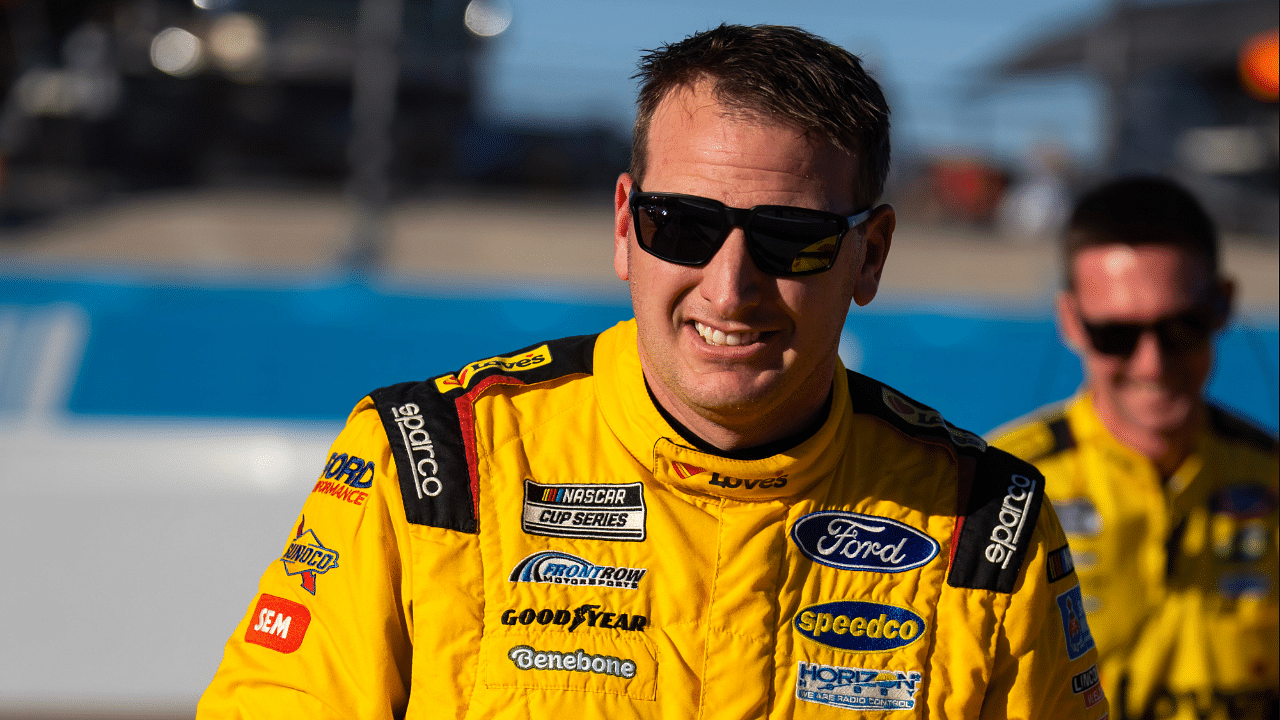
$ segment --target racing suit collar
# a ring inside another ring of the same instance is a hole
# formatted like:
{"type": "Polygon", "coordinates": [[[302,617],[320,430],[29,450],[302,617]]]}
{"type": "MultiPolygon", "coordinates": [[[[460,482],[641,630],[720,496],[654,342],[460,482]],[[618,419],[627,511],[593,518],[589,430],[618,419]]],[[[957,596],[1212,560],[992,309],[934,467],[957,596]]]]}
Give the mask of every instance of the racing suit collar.
{"type": "Polygon", "coordinates": [[[839,365],[835,373],[831,407],[826,421],[811,437],[787,451],[757,460],[737,460],[691,448],[662,416],[649,397],[638,355],[635,321],[626,321],[601,334],[595,347],[594,372],[601,412],[606,422],[638,462],[651,471],[657,481],[693,494],[747,501],[763,501],[801,495],[832,474],[842,454],[836,437],[847,437],[851,431],[852,415],[845,369],[839,365]]]}

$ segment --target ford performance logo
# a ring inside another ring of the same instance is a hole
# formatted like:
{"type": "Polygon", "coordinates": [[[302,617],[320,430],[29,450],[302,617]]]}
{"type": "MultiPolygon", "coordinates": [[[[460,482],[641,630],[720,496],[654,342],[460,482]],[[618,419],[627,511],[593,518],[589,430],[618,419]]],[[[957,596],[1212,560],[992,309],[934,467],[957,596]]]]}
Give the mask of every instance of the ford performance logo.
{"type": "Polygon", "coordinates": [[[922,635],[926,622],[917,614],[907,609],[885,604],[865,601],[835,601],[807,607],[795,617],[794,626],[806,639],[831,648],[856,652],[880,652],[897,649],[911,643],[922,635]]]}
{"type": "Polygon", "coordinates": [[[821,511],[802,516],[792,527],[791,538],[805,555],[818,563],[839,569],[891,573],[899,573],[923,566],[937,555],[940,547],[937,541],[924,533],[903,523],[885,518],[842,511],[821,511]]]}

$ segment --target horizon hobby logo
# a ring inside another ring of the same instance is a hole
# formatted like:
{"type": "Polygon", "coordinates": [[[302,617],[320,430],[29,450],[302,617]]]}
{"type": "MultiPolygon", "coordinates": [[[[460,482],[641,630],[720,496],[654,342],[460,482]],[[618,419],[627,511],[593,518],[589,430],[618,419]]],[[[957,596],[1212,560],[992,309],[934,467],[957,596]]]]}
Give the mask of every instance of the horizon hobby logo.
{"type": "Polygon", "coordinates": [[[977,435],[957,427],[947,421],[935,410],[917,405],[887,387],[882,387],[882,397],[885,405],[905,421],[913,425],[927,428],[940,427],[947,431],[953,441],[958,445],[972,447],[985,451],[988,444],[977,435]]]}
{"type": "Polygon", "coordinates": [[[312,595],[316,595],[316,576],[338,567],[339,553],[324,546],[312,530],[305,529],[305,515],[300,521],[294,540],[289,543],[280,559],[287,575],[301,575],[301,586],[312,595]]]}
{"type": "Polygon", "coordinates": [[[802,661],[797,664],[796,698],[804,701],[838,708],[877,711],[908,710],[915,707],[915,697],[923,677],[922,673],[915,671],[882,670],[806,663],[802,661]]]}
{"type": "Polygon", "coordinates": [[[691,464],[673,460],[671,463],[673,472],[681,479],[687,480],[700,474],[710,472],[711,476],[707,484],[728,489],[735,489],[744,487],[748,490],[756,489],[781,488],[786,486],[788,479],[785,474],[774,477],[749,479],[739,478],[719,474],[691,464]]]}
{"type": "Polygon", "coordinates": [[[456,374],[450,374],[435,380],[438,391],[445,393],[455,390],[467,388],[477,373],[487,369],[496,368],[508,372],[518,372],[532,369],[550,364],[552,360],[548,345],[545,344],[533,350],[508,357],[498,356],[470,363],[456,374]]]}

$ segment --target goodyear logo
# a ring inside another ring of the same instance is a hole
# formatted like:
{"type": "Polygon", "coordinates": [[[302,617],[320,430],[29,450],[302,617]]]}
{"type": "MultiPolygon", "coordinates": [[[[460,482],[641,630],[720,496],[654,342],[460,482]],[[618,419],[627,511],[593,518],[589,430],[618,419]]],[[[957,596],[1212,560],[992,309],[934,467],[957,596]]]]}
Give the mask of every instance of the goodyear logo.
{"type": "Polygon", "coordinates": [[[926,624],[922,617],[912,611],[892,605],[863,601],[837,601],[808,606],[794,618],[794,627],[808,640],[827,647],[854,652],[881,652],[893,650],[909,645],[923,634],[926,624]]]}
{"type": "Polygon", "coordinates": [[[441,394],[454,390],[467,388],[478,373],[482,371],[495,368],[507,372],[515,372],[524,371],[547,365],[553,360],[548,347],[545,344],[533,350],[509,357],[495,357],[470,363],[455,375],[452,374],[436,379],[436,385],[441,394]]]}

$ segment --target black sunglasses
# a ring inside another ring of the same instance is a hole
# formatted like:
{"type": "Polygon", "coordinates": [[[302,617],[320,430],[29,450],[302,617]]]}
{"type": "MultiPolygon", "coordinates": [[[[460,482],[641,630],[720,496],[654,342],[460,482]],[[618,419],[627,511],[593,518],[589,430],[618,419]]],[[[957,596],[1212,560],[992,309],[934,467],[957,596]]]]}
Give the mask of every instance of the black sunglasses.
{"type": "Polygon", "coordinates": [[[1225,298],[1216,289],[1191,307],[1181,312],[1161,318],[1151,323],[1091,322],[1081,317],[1082,323],[1092,346],[1098,353],[1126,358],[1134,352],[1142,335],[1149,330],[1155,333],[1160,349],[1165,355],[1180,355],[1204,347],[1209,340],[1217,323],[1225,312],[1225,298]]]}
{"type": "Polygon", "coordinates": [[[647,252],[665,261],[688,266],[702,266],[712,259],[734,227],[743,227],[749,252],[757,268],[768,274],[778,276],[802,276],[829,270],[835,262],[844,234],[866,220],[872,214],[870,209],[850,216],[790,206],[761,205],[746,209],[729,207],[718,201],[693,195],[642,192],[636,184],[630,193],[629,202],[639,245],[647,252]]]}

